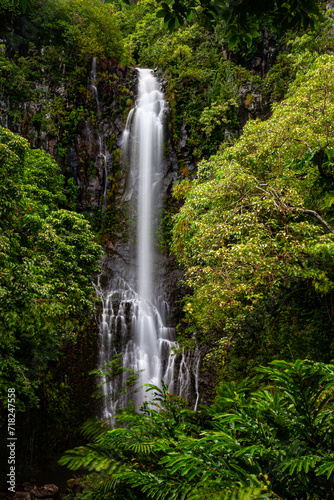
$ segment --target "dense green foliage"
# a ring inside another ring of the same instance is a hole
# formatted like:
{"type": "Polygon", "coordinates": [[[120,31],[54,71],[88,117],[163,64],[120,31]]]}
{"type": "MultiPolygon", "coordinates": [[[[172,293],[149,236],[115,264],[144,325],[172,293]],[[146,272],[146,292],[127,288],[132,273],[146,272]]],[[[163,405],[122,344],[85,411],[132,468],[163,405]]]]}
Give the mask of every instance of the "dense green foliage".
{"type": "Polygon", "coordinates": [[[282,0],[241,0],[237,1],[231,0],[220,1],[212,0],[174,0],[170,2],[165,2],[158,0],[162,7],[156,15],[164,18],[165,26],[172,30],[199,13],[204,17],[206,28],[212,23],[216,23],[218,19],[222,19],[226,26],[226,38],[230,49],[238,44],[251,45],[254,38],[258,38],[260,27],[269,26],[277,32],[284,33],[287,29],[296,28],[301,26],[305,29],[309,26],[313,26],[321,17],[321,10],[318,3],[314,0],[294,0],[290,1],[282,0]]]}
{"type": "Polygon", "coordinates": [[[57,57],[59,64],[59,57],[71,68],[74,58],[76,63],[89,63],[92,57],[114,57],[120,60],[124,54],[123,45],[118,27],[115,22],[112,7],[98,2],[87,2],[83,0],[49,0],[45,2],[34,1],[32,8],[23,15],[20,11],[15,10],[15,2],[1,2],[1,8],[3,12],[3,17],[0,22],[0,26],[11,48],[15,51],[20,51],[22,56],[24,51],[28,48],[28,44],[33,45],[39,49],[43,47],[45,58],[48,62],[57,57]],[[11,17],[12,28],[10,31],[7,16],[11,17]]]}
{"type": "Polygon", "coordinates": [[[34,13],[35,20],[42,29],[38,35],[42,36],[39,43],[46,44],[53,49],[59,48],[69,53],[71,58],[77,58],[77,62],[82,59],[86,64],[90,61],[92,57],[114,57],[121,60],[123,53],[123,46],[120,33],[114,17],[112,8],[99,2],[87,2],[83,0],[51,0],[42,3],[40,9],[34,13]]]}
{"type": "Polygon", "coordinates": [[[60,462],[74,470],[85,465],[92,473],[83,479],[85,490],[78,498],[99,500],[128,498],[137,499],[196,499],[209,498],[220,499],[283,498],[287,500],[298,498],[333,499],[332,481],[334,468],[333,443],[333,398],[334,366],[299,360],[294,363],[275,362],[260,370],[268,381],[267,385],[255,390],[251,388],[259,384],[259,379],[247,380],[241,385],[219,385],[214,409],[203,408],[199,413],[189,410],[185,401],[168,393],[167,388],[149,387],[156,392],[151,406],[144,405],[140,414],[124,413],[118,417],[118,422],[127,426],[111,430],[103,424],[90,422],[85,427],[85,434],[93,443],[67,452],[60,462]]]}
{"type": "Polygon", "coordinates": [[[185,196],[185,204],[175,219],[174,234],[174,252],[187,268],[186,282],[195,292],[188,299],[185,308],[192,329],[207,335],[214,333],[217,340],[217,354],[227,371],[230,358],[243,375],[260,363],[273,358],[305,356],[330,361],[334,356],[334,335],[332,323],[334,233],[333,224],[333,127],[334,109],[332,100],[334,64],[334,56],[320,56],[306,74],[301,73],[290,90],[287,99],[275,107],[272,117],[266,121],[250,121],[245,128],[243,135],[231,148],[224,149],[216,156],[200,164],[197,181],[179,186],[179,194],[185,196]]]}
{"type": "Polygon", "coordinates": [[[8,387],[16,387],[18,402],[22,404],[28,398],[36,404],[36,388],[49,361],[57,358],[60,344],[65,340],[73,339],[83,326],[84,318],[92,309],[94,296],[92,277],[97,272],[101,249],[95,242],[87,221],[83,217],[68,209],[64,179],[59,173],[57,165],[48,154],[39,150],[31,150],[26,140],[13,134],[4,128],[0,128],[1,173],[0,178],[0,220],[1,268],[0,281],[1,349],[0,388],[2,402],[8,387]]]}

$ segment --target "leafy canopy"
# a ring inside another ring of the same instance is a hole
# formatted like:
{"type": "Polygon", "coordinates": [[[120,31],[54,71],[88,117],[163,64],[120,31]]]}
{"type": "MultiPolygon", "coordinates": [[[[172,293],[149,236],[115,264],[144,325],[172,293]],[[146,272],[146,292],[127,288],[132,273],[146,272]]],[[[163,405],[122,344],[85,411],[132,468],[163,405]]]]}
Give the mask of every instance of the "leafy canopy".
{"type": "Polygon", "coordinates": [[[122,40],[119,29],[115,21],[112,7],[100,2],[89,2],[85,0],[47,0],[34,14],[35,20],[39,25],[41,29],[38,36],[49,45],[59,46],[67,50],[73,51],[71,55],[88,64],[92,57],[113,57],[121,60],[124,53],[122,40]]]}
{"type": "Polygon", "coordinates": [[[216,22],[220,19],[224,20],[227,26],[226,36],[230,49],[239,44],[251,45],[253,39],[258,37],[260,27],[264,24],[274,31],[282,33],[291,28],[301,27],[306,30],[309,26],[314,27],[315,22],[322,18],[321,11],[318,4],[315,0],[292,0],[288,1],[282,0],[221,0],[172,0],[168,1],[158,0],[161,8],[156,15],[164,19],[165,26],[171,30],[181,25],[199,13],[204,17],[205,26],[209,27],[211,23],[216,22]]]}

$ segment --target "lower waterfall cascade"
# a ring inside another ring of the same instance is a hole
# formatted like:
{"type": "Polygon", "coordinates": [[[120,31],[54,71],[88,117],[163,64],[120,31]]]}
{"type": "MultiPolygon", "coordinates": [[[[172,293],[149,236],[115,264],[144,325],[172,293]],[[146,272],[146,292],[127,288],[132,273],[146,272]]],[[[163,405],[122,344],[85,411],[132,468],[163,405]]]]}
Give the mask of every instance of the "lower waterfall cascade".
{"type": "Polygon", "coordinates": [[[127,191],[123,197],[126,201],[136,199],[131,214],[136,221],[135,231],[136,239],[133,250],[136,256],[132,279],[121,275],[110,281],[105,290],[98,279],[97,292],[102,300],[103,308],[99,331],[99,365],[102,370],[104,365],[111,362],[116,355],[121,355],[124,371],[110,380],[107,374],[102,375],[100,382],[104,402],[103,406],[102,417],[113,422],[117,407],[124,407],[129,400],[133,401],[137,409],[148,397],[144,384],[153,384],[161,388],[161,380],[167,385],[169,392],[188,398],[192,392],[195,402],[194,407],[196,411],[199,399],[199,376],[200,356],[198,350],[175,355],[173,351],[179,347],[176,338],[175,328],[170,325],[170,309],[167,301],[156,293],[155,273],[156,257],[154,246],[154,235],[158,224],[161,199],[163,144],[163,122],[166,108],[163,94],[160,89],[158,82],[151,69],[138,69],[138,95],[135,107],[130,111],[123,137],[123,153],[130,170],[127,191]],[[135,391],[130,395],[121,390],[125,385],[131,373],[137,373],[138,379],[135,391]]]}

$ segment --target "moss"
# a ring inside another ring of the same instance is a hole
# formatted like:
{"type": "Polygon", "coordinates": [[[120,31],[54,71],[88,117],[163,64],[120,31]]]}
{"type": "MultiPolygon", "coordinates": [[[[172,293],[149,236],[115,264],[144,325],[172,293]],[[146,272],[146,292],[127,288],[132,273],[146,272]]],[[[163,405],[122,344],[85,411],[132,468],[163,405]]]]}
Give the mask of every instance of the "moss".
{"type": "Polygon", "coordinates": [[[114,147],[116,143],[116,135],[113,133],[110,137],[106,144],[108,151],[112,151],[112,150],[114,147]]]}
{"type": "Polygon", "coordinates": [[[119,149],[115,149],[113,152],[113,159],[115,166],[119,166],[121,155],[121,150],[119,149]]]}
{"type": "Polygon", "coordinates": [[[253,102],[254,98],[253,94],[249,93],[246,96],[245,100],[244,101],[244,105],[247,109],[253,102]]]}

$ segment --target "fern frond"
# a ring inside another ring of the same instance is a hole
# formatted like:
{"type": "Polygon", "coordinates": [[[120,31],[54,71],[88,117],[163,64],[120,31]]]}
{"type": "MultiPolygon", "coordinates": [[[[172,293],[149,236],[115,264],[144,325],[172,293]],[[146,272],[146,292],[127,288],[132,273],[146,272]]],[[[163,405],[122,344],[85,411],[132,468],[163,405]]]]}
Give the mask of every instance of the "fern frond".
{"type": "Polygon", "coordinates": [[[118,465],[118,461],[113,458],[110,451],[93,444],[89,444],[85,447],[80,447],[67,451],[63,457],[59,461],[59,465],[65,465],[72,470],[76,470],[82,467],[87,467],[89,471],[95,470],[97,471],[104,470],[110,473],[113,472],[118,465]]]}
{"type": "Polygon", "coordinates": [[[315,455],[307,455],[303,456],[284,461],[275,467],[275,470],[280,470],[284,471],[288,470],[289,475],[292,475],[295,471],[299,473],[303,471],[304,472],[308,473],[310,469],[315,469],[316,463],[322,460],[322,457],[315,455]]]}
{"type": "Polygon", "coordinates": [[[115,477],[120,481],[129,484],[134,488],[139,488],[142,492],[147,494],[149,498],[156,500],[181,500],[186,498],[188,493],[192,488],[192,486],[184,484],[184,482],[173,480],[164,476],[160,477],[152,473],[135,470],[115,474],[115,477]]]}
{"type": "Polygon", "coordinates": [[[227,500],[249,500],[260,499],[267,500],[275,497],[270,492],[265,490],[264,487],[252,486],[224,486],[218,483],[218,484],[200,486],[195,489],[191,493],[187,498],[187,500],[200,500],[204,499],[227,500]]]}
{"type": "Polygon", "coordinates": [[[110,428],[109,427],[105,422],[98,420],[92,420],[92,419],[85,422],[82,427],[82,432],[84,437],[88,440],[95,441],[100,437],[104,435],[110,428]]]}
{"type": "Polygon", "coordinates": [[[322,475],[326,475],[327,481],[334,473],[334,454],[331,454],[329,460],[327,459],[322,462],[322,464],[315,469],[315,474],[318,476],[322,475]]]}

